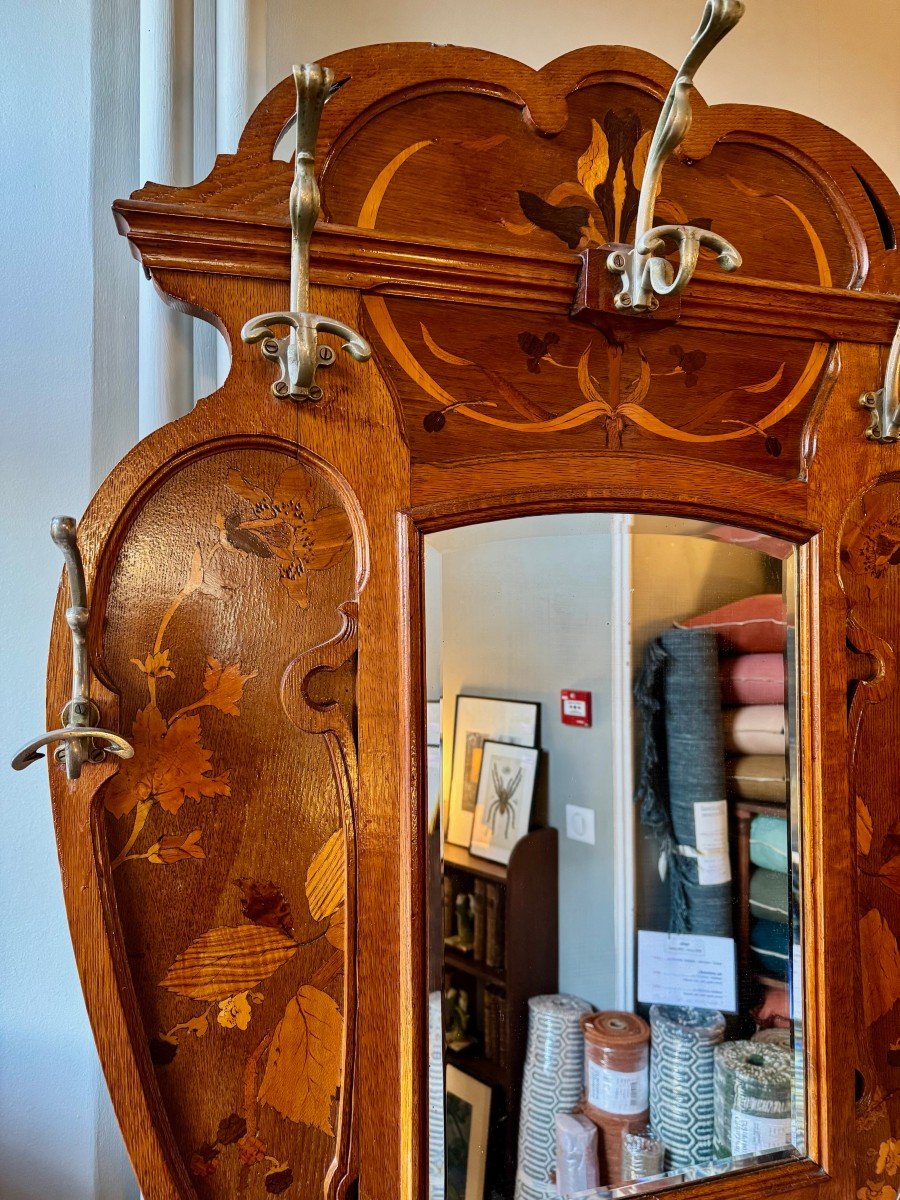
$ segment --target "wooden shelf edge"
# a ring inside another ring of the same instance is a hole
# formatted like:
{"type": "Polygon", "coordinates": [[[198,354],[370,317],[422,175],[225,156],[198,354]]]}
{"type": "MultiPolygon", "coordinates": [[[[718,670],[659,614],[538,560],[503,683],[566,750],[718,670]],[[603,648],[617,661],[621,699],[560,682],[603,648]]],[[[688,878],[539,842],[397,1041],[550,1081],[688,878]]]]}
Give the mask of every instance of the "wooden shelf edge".
{"type": "MultiPolygon", "coordinates": [[[[312,283],[347,288],[366,293],[570,315],[582,264],[576,254],[524,251],[509,247],[425,242],[347,226],[320,224],[313,235],[311,250],[312,283]]],[[[747,277],[699,273],[682,299],[681,326],[806,340],[890,344],[900,318],[900,296],[836,288],[826,288],[747,277]]],[[[118,200],[113,207],[118,227],[149,274],[162,269],[242,276],[288,282],[290,266],[290,230],[286,212],[284,222],[249,219],[234,212],[213,212],[148,200],[118,200]]]]}

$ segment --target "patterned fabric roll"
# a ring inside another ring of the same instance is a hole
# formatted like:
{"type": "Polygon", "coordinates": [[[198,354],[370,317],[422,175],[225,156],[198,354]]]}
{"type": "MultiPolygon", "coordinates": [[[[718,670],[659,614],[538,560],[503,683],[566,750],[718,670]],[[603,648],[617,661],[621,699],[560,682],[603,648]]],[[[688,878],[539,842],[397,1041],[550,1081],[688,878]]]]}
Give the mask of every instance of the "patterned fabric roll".
{"type": "Polygon", "coordinates": [[[429,1059],[428,1066],[429,1079],[428,1090],[429,1103],[428,1130],[429,1200],[443,1200],[445,1189],[444,1111],[445,1101],[444,1062],[443,994],[438,990],[429,995],[428,1032],[429,1059]]]}
{"type": "Polygon", "coordinates": [[[666,1170],[676,1170],[710,1160],[713,1156],[714,1114],[714,1050],[724,1039],[725,1017],[717,1011],[655,1005],[650,1009],[651,1041],[650,1091],[651,1128],[666,1146],[666,1170]]]}
{"type": "Polygon", "coordinates": [[[793,1075],[793,1064],[790,1050],[778,1045],[749,1041],[736,1041],[715,1048],[715,1153],[718,1158],[765,1152],[791,1144],[791,1090],[793,1075]]]}
{"type": "Polygon", "coordinates": [[[625,1183],[640,1180],[660,1174],[664,1170],[665,1147],[660,1139],[656,1138],[649,1129],[641,1132],[622,1131],[622,1176],[625,1183]]]}
{"type": "Polygon", "coordinates": [[[550,995],[529,998],[529,1030],[521,1100],[517,1171],[515,1185],[515,1200],[548,1200],[558,1194],[552,1181],[556,1159],[555,1119],[558,1113],[572,1112],[582,1093],[584,1068],[584,1044],[580,1021],[582,1016],[592,1010],[587,1002],[570,995],[550,995]]]}
{"type": "Polygon", "coordinates": [[[724,751],[716,637],[710,630],[671,629],[649,645],[635,694],[643,723],[643,740],[637,794],[642,822],[654,832],[667,859],[670,888],[670,932],[730,936],[732,928],[731,884],[724,771],[724,751]]]}

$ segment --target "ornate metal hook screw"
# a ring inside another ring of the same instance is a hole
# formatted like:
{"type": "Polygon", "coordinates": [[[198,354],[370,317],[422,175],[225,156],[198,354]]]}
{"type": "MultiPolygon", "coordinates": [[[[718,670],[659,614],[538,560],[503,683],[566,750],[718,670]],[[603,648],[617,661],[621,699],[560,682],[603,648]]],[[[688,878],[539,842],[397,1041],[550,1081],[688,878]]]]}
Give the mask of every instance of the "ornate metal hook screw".
{"type": "Polygon", "coordinates": [[[359,334],[343,323],[309,311],[309,243],[320,208],[320,195],[314,172],[315,148],[322,113],[333,79],[332,71],[317,64],[304,64],[293,69],[297,95],[295,176],[290,195],[290,211],[292,235],[291,276],[291,311],[262,314],[246,322],[240,334],[246,343],[261,342],[262,356],[280,365],[282,375],[271,387],[276,397],[318,401],[323,392],[315,381],[317,368],[331,366],[336,356],[331,346],[318,345],[318,331],[332,333],[344,339],[342,348],[357,361],[366,361],[371,355],[371,346],[359,334]],[[277,337],[272,327],[289,325],[287,336],[277,337]]]}
{"type": "Polygon", "coordinates": [[[694,274],[701,246],[715,250],[720,268],[729,272],[739,269],[742,260],[739,253],[727,240],[712,232],[694,226],[674,225],[653,226],[654,211],[664,165],[687,135],[692,119],[690,92],[696,71],[714,48],[737,23],[745,12],[743,0],[707,0],[700,25],[666,99],[651,144],[640,194],[633,247],[628,250],[615,250],[607,260],[609,270],[622,278],[622,287],[613,300],[619,310],[644,313],[658,308],[657,296],[677,294],[685,289],[694,274]],[[668,244],[676,245],[680,254],[677,269],[663,255],[668,244]]]}
{"type": "Polygon", "coordinates": [[[55,751],[56,760],[64,763],[69,780],[79,779],[83,763],[101,761],[107,752],[123,758],[132,758],[134,751],[130,744],[120,736],[97,726],[99,713],[89,696],[89,664],[86,641],[86,635],[89,613],[83,565],[76,538],[76,523],[73,517],[62,516],[52,519],[51,536],[64,554],[72,604],[65,611],[72,638],[72,697],[62,711],[63,728],[47,732],[21,749],[12,761],[12,769],[19,770],[44,757],[39,751],[42,747],[54,742],[61,743],[55,751]],[[95,739],[104,741],[106,745],[94,746],[95,739]]]}
{"type": "Polygon", "coordinates": [[[859,401],[860,406],[871,411],[871,424],[865,435],[869,440],[884,444],[896,443],[900,438],[900,326],[898,326],[888,356],[884,385],[878,391],[862,393],[859,401]]]}

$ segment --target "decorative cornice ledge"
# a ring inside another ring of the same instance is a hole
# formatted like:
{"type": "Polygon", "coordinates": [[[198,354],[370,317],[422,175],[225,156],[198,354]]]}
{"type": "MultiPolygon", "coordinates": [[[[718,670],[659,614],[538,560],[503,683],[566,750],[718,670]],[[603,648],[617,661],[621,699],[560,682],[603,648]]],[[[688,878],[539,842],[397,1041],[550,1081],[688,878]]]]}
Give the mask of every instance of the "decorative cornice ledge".
{"type": "MultiPolygon", "coordinates": [[[[312,279],[315,284],[353,289],[370,293],[570,315],[583,262],[575,253],[525,252],[496,248],[420,242],[353,227],[324,224],[317,227],[312,243],[312,279]]],[[[900,297],[755,279],[698,273],[681,300],[681,326],[819,341],[840,341],[890,345],[900,320],[900,297]]],[[[117,224],[149,276],[159,269],[230,275],[288,283],[290,270],[290,229],[287,222],[268,222],[192,213],[177,205],[122,199],[113,205],[117,224]]]]}

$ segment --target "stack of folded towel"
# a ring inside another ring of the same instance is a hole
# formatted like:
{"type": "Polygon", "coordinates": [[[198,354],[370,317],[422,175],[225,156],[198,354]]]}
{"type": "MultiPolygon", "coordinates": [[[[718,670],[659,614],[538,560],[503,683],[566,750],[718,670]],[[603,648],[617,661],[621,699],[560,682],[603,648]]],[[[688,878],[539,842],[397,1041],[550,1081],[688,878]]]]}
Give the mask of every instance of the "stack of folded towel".
{"type": "MultiPolygon", "coordinates": [[[[683,622],[682,627],[715,631],[719,647],[725,745],[727,754],[726,775],[729,794],[738,799],[779,806],[787,805],[789,790],[785,680],[786,613],[782,597],[776,593],[752,596],[683,622]]],[[[789,948],[789,913],[788,832],[785,818],[757,815],[751,825],[751,861],[754,865],[750,891],[750,906],[752,918],[751,947],[761,971],[775,979],[786,979],[789,948]]]]}

